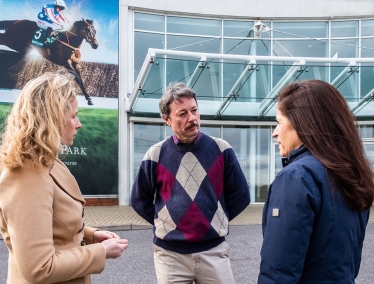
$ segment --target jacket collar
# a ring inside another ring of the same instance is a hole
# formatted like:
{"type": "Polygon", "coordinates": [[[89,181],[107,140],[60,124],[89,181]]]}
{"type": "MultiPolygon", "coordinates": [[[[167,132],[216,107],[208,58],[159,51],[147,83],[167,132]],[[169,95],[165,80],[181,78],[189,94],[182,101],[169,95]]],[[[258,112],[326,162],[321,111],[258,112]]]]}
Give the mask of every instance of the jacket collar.
{"type": "Polygon", "coordinates": [[[296,160],[309,153],[309,150],[303,145],[302,145],[297,149],[292,150],[289,157],[282,158],[282,163],[283,167],[285,167],[289,164],[295,160],[296,160]]]}
{"type": "Polygon", "coordinates": [[[50,170],[50,175],[53,179],[56,184],[64,191],[73,198],[83,203],[84,205],[85,201],[80,190],[78,185],[75,179],[68,169],[60,160],[56,159],[50,170]]]}

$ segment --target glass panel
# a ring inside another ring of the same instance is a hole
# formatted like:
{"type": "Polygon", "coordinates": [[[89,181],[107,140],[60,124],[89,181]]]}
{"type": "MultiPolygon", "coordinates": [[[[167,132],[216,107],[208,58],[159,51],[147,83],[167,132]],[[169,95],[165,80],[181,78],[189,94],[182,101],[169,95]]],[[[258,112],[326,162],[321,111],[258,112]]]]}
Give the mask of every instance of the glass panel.
{"type": "Polygon", "coordinates": [[[277,56],[281,56],[306,57],[328,57],[328,44],[326,41],[306,40],[280,40],[274,41],[273,48],[273,55],[277,56]]]}
{"type": "Polygon", "coordinates": [[[270,143],[271,139],[270,134],[270,127],[255,126],[251,126],[247,128],[234,127],[223,127],[223,137],[232,147],[237,157],[248,182],[250,188],[251,198],[254,202],[264,202],[266,197],[267,191],[269,186],[270,164],[270,143]]]}
{"type": "Polygon", "coordinates": [[[303,80],[317,79],[325,81],[328,81],[329,70],[326,63],[326,66],[320,66],[323,64],[318,64],[318,66],[309,65],[309,66],[302,66],[299,72],[299,75],[296,75],[298,80],[305,81],[303,80]]]}
{"type": "Polygon", "coordinates": [[[224,49],[223,53],[226,54],[249,55],[270,56],[270,41],[268,40],[246,39],[242,40],[238,39],[224,39],[224,49]]]}
{"type": "Polygon", "coordinates": [[[222,73],[220,70],[222,64],[210,62],[207,66],[201,73],[198,79],[194,84],[190,85],[191,88],[193,88],[197,95],[198,99],[200,98],[204,100],[215,101],[222,101],[222,90],[221,86],[222,78],[222,73]]]}
{"type": "Polygon", "coordinates": [[[364,148],[367,156],[372,166],[373,171],[374,169],[374,143],[364,143],[364,148]]]}
{"type": "Polygon", "coordinates": [[[134,178],[137,173],[142,160],[147,150],[153,145],[163,140],[164,138],[164,126],[162,125],[142,123],[134,123],[134,178]]]}
{"type": "MultiPolygon", "coordinates": [[[[192,75],[197,67],[199,63],[199,61],[188,60],[178,59],[167,59],[166,80],[167,84],[169,84],[169,82],[180,82],[188,83],[192,75]]],[[[201,71],[203,70],[198,70],[201,71]]]]}
{"type": "Polygon", "coordinates": [[[368,65],[370,66],[362,66],[361,65],[359,74],[361,77],[361,98],[362,98],[367,94],[373,90],[374,86],[373,77],[374,79],[374,70],[373,63],[372,63],[368,65]]]}
{"type": "Polygon", "coordinates": [[[189,87],[193,88],[196,93],[198,98],[202,98],[205,100],[211,100],[216,99],[221,100],[222,94],[221,83],[220,85],[221,80],[220,63],[215,63],[211,62],[207,64],[205,68],[197,68],[199,61],[193,61],[174,59],[167,59],[167,68],[166,81],[168,85],[170,82],[181,81],[187,84],[190,80],[195,72],[198,79],[190,83],[189,87]]]}
{"type": "Polygon", "coordinates": [[[298,66],[298,69],[294,71],[292,77],[288,77],[290,73],[290,69],[293,70],[295,69],[295,66],[289,65],[274,65],[273,68],[273,87],[275,87],[281,80],[282,82],[288,78],[289,78],[287,84],[288,84],[296,80],[306,79],[313,76],[314,73],[318,76],[326,77],[324,73],[325,73],[322,67],[321,68],[312,66],[310,67],[302,65],[298,66]],[[308,73],[310,69],[311,73],[308,73]]]}
{"type": "Polygon", "coordinates": [[[154,48],[163,49],[165,48],[164,41],[164,36],[165,35],[140,32],[135,32],[134,35],[134,82],[135,82],[142,66],[145,58],[148,52],[148,48],[154,48]]]}
{"type": "Polygon", "coordinates": [[[200,129],[201,132],[205,134],[213,137],[220,138],[221,136],[221,127],[219,126],[201,126],[200,129]]]}
{"type": "Polygon", "coordinates": [[[359,127],[361,138],[374,138],[374,126],[372,125],[363,125],[359,126],[359,127]]]}
{"type": "Polygon", "coordinates": [[[283,168],[282,159],[281,155],[280,157],[279,146],[277,142],[275,145],[274,143],[274,151],[275,155],[274,160],[275,168],[274,170],[276,176],[283,168]]]}
{"type": "Polygon", "coordinates": [[[357,37],[358,35],[358,21],[336,21],[338,22],[333,21],[332,23],[331,21],[331,37],[357,37]]]}
{"type": "Polygon", "coordinates": [[[361,36],[374,36],[374,20],[362,20],[361,23],[361,36]]]}
{"type": "Polygon", "coordinates": [[[168,138],[174,134],[171,129],[171,127],[166,127],[166,138],[168,138]]]}
{"type": "Polygon", "coordinates": [[[165,73],[164,70],[165,70],[164,66],[165,60],[162,58],[158,58],[156,57],[153,64],[152,64],[146,80],[143,85],[143,90],[141,96],[145,98],[153,98],[160,99],[162,94],[164,90],[164,84],[165,80],[164,77],[165,73]]]}
{"type": "Polygon", "coordinates": [[[304,37],[315,38],[324,38],[328,37],[328,22],[325,21],[321,22],[306,22],[304,21],[300,22],[273,22],[273,38],[300,38],[304,37]]]}
{"type": "Polygon", "coordinates": [[[344,40],[335,40],[331,42],[331,52],[330,57],[334,57],[337,53],[339,59],[340,58],[354,58],[358,57],[358,39],[348,39],[344,40]]]}
{"type": "Polygon", "coordinates": [[[189,34],[202,35],[221,36],[221,20],[204,19],[198,18],[176,17],[170,16],[167,19],[167,33],[176,33],[189,34]]]}
{"type": "Polygon", "coordinates": [[[167,35],[167,49],[177,50],[182,51],[201,52],[208,53],[221,53],[220,42],[221,44],[221,39],[204,37],[186,36],[181,36],[167,35]]]}
{"type": "MultiPolygon", "coordinates": [[[[370,38],[368,39],[361,39],[361,58],[373,58],[374,56],[374,48],[373,50],[374,42],[374,38],[370,38]]],[[[373,34],[374,36],[374,32],[373,30],[373,34]]]]}
{"type": "MultiPolygon", "coordinates": [[[[254,70],[249,70],[252,68],[245,64],[224,64],[223,78],[224,82],[223,86],[224,88],[224,96],[228,96],[233,91],[236,95],[240,96],[232,102],[261,102],[270,91],[270,65],[253,65],[254,70]],[[245,75],[238,84],[236,89],[232,90],[234,85],[239,79],[243,72],[245,75]]],[[[227,111],[229,112],[233,111],[235,113],[239,110],[234,106],[229,105],[227,111]]]]}
{"type": "Polygon", "coordinates": [[[330,83],[334,85],[342,94],[346,98],[347,102],[357,102],[359,97],[358,86],[359,86],[358,81],[358,73],[355,71],[358,71],[357,67],[347,67],[346,65],[341,67],[337,66],[331,66],[331,81],[330,83]]]}
{"type": "Polygon", "coordinates": [[[149,14],[141,13],[135,13],[134,16],[134,29],[137,30],[144,30],[160,32],[164,32],[164,28],[165,24],[164,23],[164,18],[166,18],[162,15],[149,14]]]}
{"type": "Polygon", "coordinates": [[[227,20],[223,22],[224,30],[223,32],[225,37],[249,37],[248,35],[250,31],[253,27],[255,22],[251,21],[233,21],[227,20]]]}

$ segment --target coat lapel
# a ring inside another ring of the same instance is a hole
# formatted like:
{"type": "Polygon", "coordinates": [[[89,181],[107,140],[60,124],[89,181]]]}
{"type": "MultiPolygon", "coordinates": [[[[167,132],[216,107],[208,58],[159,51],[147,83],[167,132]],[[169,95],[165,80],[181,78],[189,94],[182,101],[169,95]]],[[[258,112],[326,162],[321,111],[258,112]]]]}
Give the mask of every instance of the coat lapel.
{"type": "Polygon", "coordinates": [[[78,185],[75,179],[68,169],[60,160],[56,159],[50,171],[50,175],[58,186],[69,195],[73,198],[83,203],[84,205],[85,201],[80,190],[78,185]]]}

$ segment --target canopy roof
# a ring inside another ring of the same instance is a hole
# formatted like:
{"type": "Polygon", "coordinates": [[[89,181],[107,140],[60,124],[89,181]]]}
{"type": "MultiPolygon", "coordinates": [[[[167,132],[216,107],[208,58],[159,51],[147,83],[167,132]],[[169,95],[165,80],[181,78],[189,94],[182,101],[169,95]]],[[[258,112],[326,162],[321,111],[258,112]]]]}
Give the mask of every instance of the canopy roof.
{"type": "Polygon", "coordinates": [[[127,110],[132,116],[159,117],[158,101],[170,82],[180,81],[184,82],[197,93],[197,98],[200,112],[202,119],[231,120],[273,120],[276,112],[276,98],[279,91],[288,84],[294,81],[302,81],[310,79],[318,79],[328,82],[336,87],[345,97],[354,114],[361,120],[374,120],[374,58],[340,58],[336,56],[332,58],[300,57],[281,57],[203,53],[155,49],[149,49],[131,94],[127,110]]]}

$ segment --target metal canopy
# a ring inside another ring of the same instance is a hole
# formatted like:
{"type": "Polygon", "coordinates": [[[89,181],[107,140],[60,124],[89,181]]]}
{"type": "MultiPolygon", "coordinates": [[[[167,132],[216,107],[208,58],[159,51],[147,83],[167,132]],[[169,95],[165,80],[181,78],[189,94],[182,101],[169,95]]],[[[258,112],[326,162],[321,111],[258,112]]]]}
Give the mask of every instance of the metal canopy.
{"type": "Polygon", "coordinates": [[[189,52],[171,50],[149,49],[127,104],[126,110],[132,116],[159,117],[158,101],[170,82],[179,81],[184,82],[196,92],[200,112],[202,119],[231,120],[273,120],[276,113],[276,96],[282,88],[293,81],[301,81],[311,79],[319,79],[330,83],[340,90],[358,119],[374,119],[374,58],[340,58],[292,57],[283,57],[221,54],[189,52]]]}

